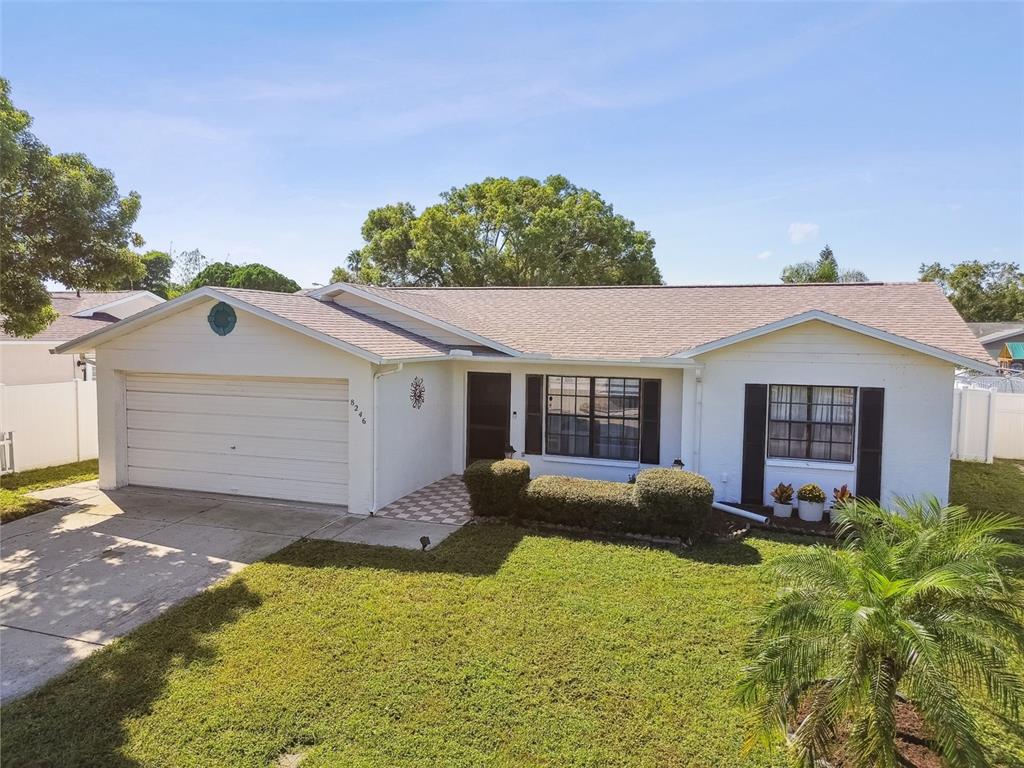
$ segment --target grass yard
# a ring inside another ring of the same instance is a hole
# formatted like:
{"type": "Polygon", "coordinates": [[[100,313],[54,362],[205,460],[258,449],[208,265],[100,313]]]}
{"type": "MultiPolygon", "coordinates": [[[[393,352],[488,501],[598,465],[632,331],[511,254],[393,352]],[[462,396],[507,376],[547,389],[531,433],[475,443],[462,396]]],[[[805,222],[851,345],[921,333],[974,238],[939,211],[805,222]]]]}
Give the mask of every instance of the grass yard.
{"type": "MultiPolygon", "coordinates": [[[[174,609],[89,658],[39,691],[0,710],[3,766],[195,766],[278,766],[283,756],[303,755],[302,768],[453,768],[485,766],[656,766],[754,768],[784,765],[782,751],[740,757],[743,713],[731,699],[754,616],[772,588],[763,578],[763,562],[806,545],[805,539],[756,535],[683,553],[541,534],[510,526],[480,525],[464,528],[435,551],[425,553],[322,541],[300,541],[174,609]]],[[[953,464],[953,498],[1005,511],[1020,509],[1021,481],[1014,463],[991,465],[953,464]]],[[[999,765],[1024,765],[1024,726],[981,718],[987,742],[997,745],[999,765]]]]}
{"type": "Polygon", "coordinates": [[[639,547],[533,534],[514,527],[483,525],[467,527],[433,552],[424,553],[329,542],[300,542],[162,616],[2,712],[3,766],[273,766],[280,754],[307,749],[301,768],[320,766],[765,766],[779,763],[779,754],[739,758],[741,711],[730,700],[752,614],[765,595],[758,563],[799,545],[762,538],[702,548],[686,556],[639,547]]]}
{"type": "Polygon", "coordinates": [[[951,461],[950,502],[960,504],[977,511],[1015,513],[1024,516],[1024,460],[996,459],[993,464],[957,461],[951,461]]]}
{"type": "Polygon", "coordinates": [[[94,459],[68,464],[14,473],[0,477],[0,523],[12,521],[51,508],[54,503],[31,498],[26,493],[96,479],[98,475],[98,461],[94,459]]]}

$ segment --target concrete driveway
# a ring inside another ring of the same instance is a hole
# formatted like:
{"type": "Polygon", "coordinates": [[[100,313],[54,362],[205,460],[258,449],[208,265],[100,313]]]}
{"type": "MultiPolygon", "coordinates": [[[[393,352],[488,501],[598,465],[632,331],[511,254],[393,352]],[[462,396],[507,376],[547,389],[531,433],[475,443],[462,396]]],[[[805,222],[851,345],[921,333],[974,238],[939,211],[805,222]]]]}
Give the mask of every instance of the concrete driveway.
{"type": "Polygon", "coordinates": [[[427,534],[434,546],[459,526],[347,515],[346,507],[318,505],[140,488],[101,492],[93,482],[40,492],[37,496],[57,500],[66,505],[0,526],[0,700],[5,701],[28,692],[112,640],[160,614],[173,604],[194,594],[302,537],[420,548],[419,537],[427,534]]]}

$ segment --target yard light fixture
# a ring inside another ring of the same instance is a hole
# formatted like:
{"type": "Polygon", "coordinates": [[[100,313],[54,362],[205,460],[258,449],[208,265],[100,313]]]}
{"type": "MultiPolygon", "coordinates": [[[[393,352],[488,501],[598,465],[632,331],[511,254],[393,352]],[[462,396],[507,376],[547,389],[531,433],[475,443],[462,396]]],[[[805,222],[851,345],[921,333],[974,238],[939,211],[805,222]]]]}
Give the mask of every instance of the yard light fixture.
{"type": "Polygon", "coordinates": [[[677,470],[681,470],[684,468],[684,464],[680,458],[675,458],[672,464],[672,468],[677,470]]]}
{"type": "Polygon", "coordinates": [[[504,453],[505,459],[510,459],[514,457],[516,451],[514,447],[510,444],[505,447],[504,453]]]}
{"type": "Polygon", "coordinates": [[[421,536],[419,541],[424,552],[430,544],[430,540],[428,536],[421,536]]]}

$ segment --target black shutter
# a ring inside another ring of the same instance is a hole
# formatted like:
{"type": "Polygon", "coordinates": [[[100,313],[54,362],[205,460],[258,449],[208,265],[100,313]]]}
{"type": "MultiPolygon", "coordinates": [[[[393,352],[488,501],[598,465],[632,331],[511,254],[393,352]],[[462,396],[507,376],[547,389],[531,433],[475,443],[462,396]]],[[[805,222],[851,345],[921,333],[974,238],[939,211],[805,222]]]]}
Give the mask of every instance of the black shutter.
{"type": "Polygon", "coordinates": [[[647,464],[660,464],[660,380],[654,379],[646,379],[641,381],[641,418],[640,441],[640,462],[647,464]]]}
{"type": "Polygon", "coordinates": [[[525,454],[542,454],[543,416],[543,375],[529,374],[526,377],[526,411],[525,434],[525,454]]]}
{"type": "Polygon", "coordinates": [[[856,497],[879,501],[881,496],[882,438],[883,431],[884,389],[878,388],[861,388],[858,425],[859,441],[856,476],[856,497]]]}
{"type": "Polygon", "coordinates": [[[746,384],[745,393],[741,493],[741,503],[764,504],[765,444],[767,413],[767,384],[746,384]]]}

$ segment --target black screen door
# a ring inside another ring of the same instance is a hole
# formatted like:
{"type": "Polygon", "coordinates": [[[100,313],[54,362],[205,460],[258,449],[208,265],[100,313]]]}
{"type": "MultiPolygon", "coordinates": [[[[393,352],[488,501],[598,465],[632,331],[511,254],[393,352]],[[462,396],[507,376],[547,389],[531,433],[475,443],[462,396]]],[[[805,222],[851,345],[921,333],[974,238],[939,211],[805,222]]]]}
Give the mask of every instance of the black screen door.
{"type": "Polygon", "coordinates": [[[467,391],[467,465],[478,459],[499,459],[504,457],[505,448],[509,444],[510,424],[510,395],[511,375],[506,373],[489,373],[469,372],[468,376],[467,391]]]}

